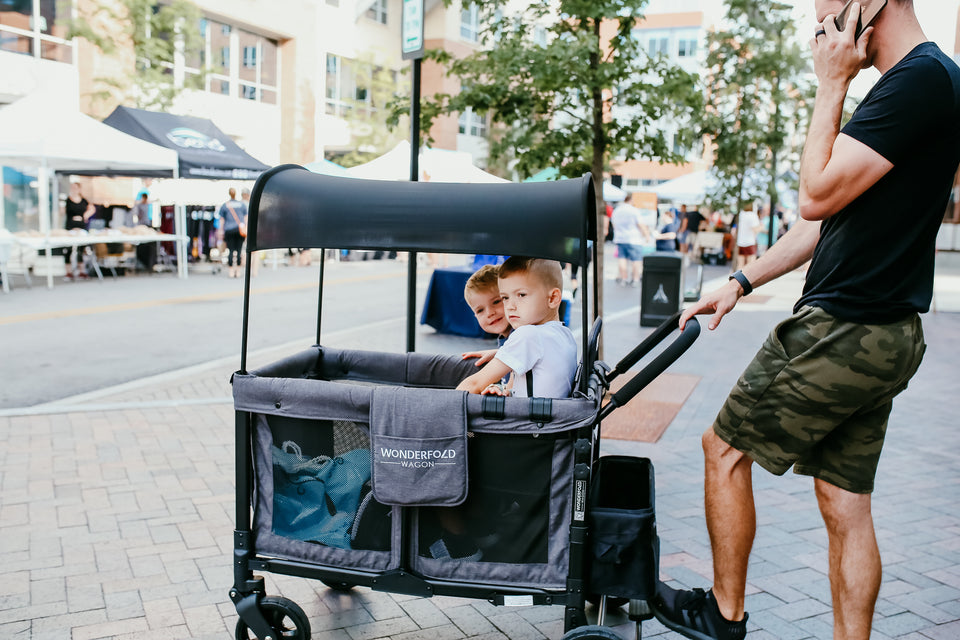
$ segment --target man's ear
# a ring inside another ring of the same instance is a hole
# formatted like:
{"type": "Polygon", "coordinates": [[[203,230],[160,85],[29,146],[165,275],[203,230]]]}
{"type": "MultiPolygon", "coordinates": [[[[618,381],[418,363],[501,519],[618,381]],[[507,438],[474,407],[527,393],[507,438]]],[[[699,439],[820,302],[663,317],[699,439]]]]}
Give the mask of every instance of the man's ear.
{"type": "Polygon", "coordinates": [[[560,288],[554,288],[550,290],[548,297],[548,304],[551,309],[559,308],[562,298],[562,292],[560,288]]]}

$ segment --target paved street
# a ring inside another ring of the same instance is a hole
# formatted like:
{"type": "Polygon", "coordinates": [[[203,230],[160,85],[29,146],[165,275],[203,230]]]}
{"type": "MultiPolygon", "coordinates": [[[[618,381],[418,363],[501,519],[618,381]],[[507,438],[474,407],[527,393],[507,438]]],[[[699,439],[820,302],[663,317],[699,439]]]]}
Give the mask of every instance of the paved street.
{"type": "MultiPolygon", "coordinates": [[[[231,639],[237,615],[229,599],[234,503],[233,415],[228,379],[238,365],[241,281],[197,272],[184,282],[162,275],[24,289],[19,281],[9,295],[0,294],[0,443],[0,638],[47,639],[231,639]]],[[[923,317],[928,349],[919,374],[895,403],[874,497],[874,511],[885,568],[873,639],[954,640],[960,637],[960,455],[955,396],[960,373],[956,350],[960,333],[960,255],[939,255],[935,312],[923,317]]],[[[707,332],[670,371],[700,376],[700,382],[657,444],[605,440],[604,452],[649,456],[655,464],[662,579],[673,585],[709,587],[711,571],[702,502],[702,466],[699,439],[742,369],[773,325],[788,312],[803,283],[798,272],[757,290],[714,332],[707,332]]],[[[781,478],[755,472],[759,531],[751,562],[748,600],[750,639],[806,640],[831,638],[830,594],[826,574],[826,541],[809,479],[789,474],[781,478]]],[[[294,599],[308,614],[315,638],[337,640],[560,639],[563,613],[560,607],[493,607],[482,601],[440,597],[424,599],[358,589],[346,596],[304,579],[267,575],[268,593],[294,599]]],[[[406,266],[388,262],[334,263],[328,267],[330,301],[324,300],[324,342],[333,346],[403,351],[402,290],[406,266]]],[[[253,310],[251,368],[312,343],[316,268],[262,269],[255,285],[266,300],[253,310]]],[[[606,282],[605,358],[613,364],[649,331],[638,326],[637,291],[606,282]]],[[[420,326],[417,350],[450,353],[476,347],[476,341],[437,335],[420,326]]],[[[644,637],[681,638],[652,620],[643,624],[644,637]]],[[[633,625],[622,612],[607,619],[626,639],[632,637],[633,625]]],[[[710,282],[723,282],[721,272],[710,272],[710,282]]],[[[420,280],[421,297],[428,278],[424,267],[420,280]]]]}

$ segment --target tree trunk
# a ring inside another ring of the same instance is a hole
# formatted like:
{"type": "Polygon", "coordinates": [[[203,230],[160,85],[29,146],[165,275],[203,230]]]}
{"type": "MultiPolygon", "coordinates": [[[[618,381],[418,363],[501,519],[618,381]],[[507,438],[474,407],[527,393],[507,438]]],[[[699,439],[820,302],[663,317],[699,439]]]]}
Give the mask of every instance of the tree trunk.
{"type": "MultiPolygon", "coordinates": [[[[604,157],[607,145],[603,124],[603,102],[602,89],[596,85],[592,90],[593,142],[591,171],[596,197],[596,248],[593,272],[596,276],[596,306],[592,309],[591,320],[602,316],[604,292],[604,233],[603,224],[605,213],[605,207],[602,194],[604,157]]],[[[597,47],[590,57],[591,77],[595,78],[599,68],[600,34],[600,20],[593,20],[593,32],[597,42],[597,47]]],[[[585,264],[581,270],[583,278],[588,278],[588,268],[585,264]]],[[[603,340],[599,346],[599,358],[603,360],[603,340]]],[[[590,300],[581,297],[581,304],[589,304],[590,300]]]]}

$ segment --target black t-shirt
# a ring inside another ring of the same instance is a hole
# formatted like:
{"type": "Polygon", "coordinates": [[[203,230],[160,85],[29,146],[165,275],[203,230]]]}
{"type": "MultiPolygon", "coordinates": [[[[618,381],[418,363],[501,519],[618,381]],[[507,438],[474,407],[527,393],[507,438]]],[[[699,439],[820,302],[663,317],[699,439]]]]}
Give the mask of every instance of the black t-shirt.
{"type": "Polygon", "coordinates": [[[686,231],[694,233],[697,233],[701,222],[705,221],[704,216],[697,210],[687,211],[686,216],[687,224],[686,231]]]}
{"type": "Polygon", "coordinates": [[[915,312],[927,312],[932,296],[936,238],[960,158],[960,68],[929,41],[918,46],[879,79],[841,132],[867,145],[892,163],[894,167],[868,190],[835,215],[823,221],[820,235],[797,309],[804,305],[816,306],[841,319],[865,324],[883,324],[900,320],[915,312]]]}
{"type": "Polygon", "coordinates": [[[66,222],[65,226],[67,230],[77,228],[82,229],[86,228],[86,222],[84,221],[83,216],[89,205],[88,201],[82,197],[80,202],[75,202],[67,197],[65,205],[66,222]]]}

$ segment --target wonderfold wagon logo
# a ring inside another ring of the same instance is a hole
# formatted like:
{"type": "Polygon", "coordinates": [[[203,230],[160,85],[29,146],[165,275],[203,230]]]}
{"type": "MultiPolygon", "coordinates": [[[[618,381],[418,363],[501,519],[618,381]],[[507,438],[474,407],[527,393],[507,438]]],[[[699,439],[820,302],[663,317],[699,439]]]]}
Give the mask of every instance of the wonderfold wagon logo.
{"type": "Polygon", "coordinates": [[[456,464],[457,451],[453,449],[407,449],[380,447],[379,452],[380,462],[384,464],[394,464],[402,467],[417,468],[429,468],[438,465],[449,465],[456,464]]]}

